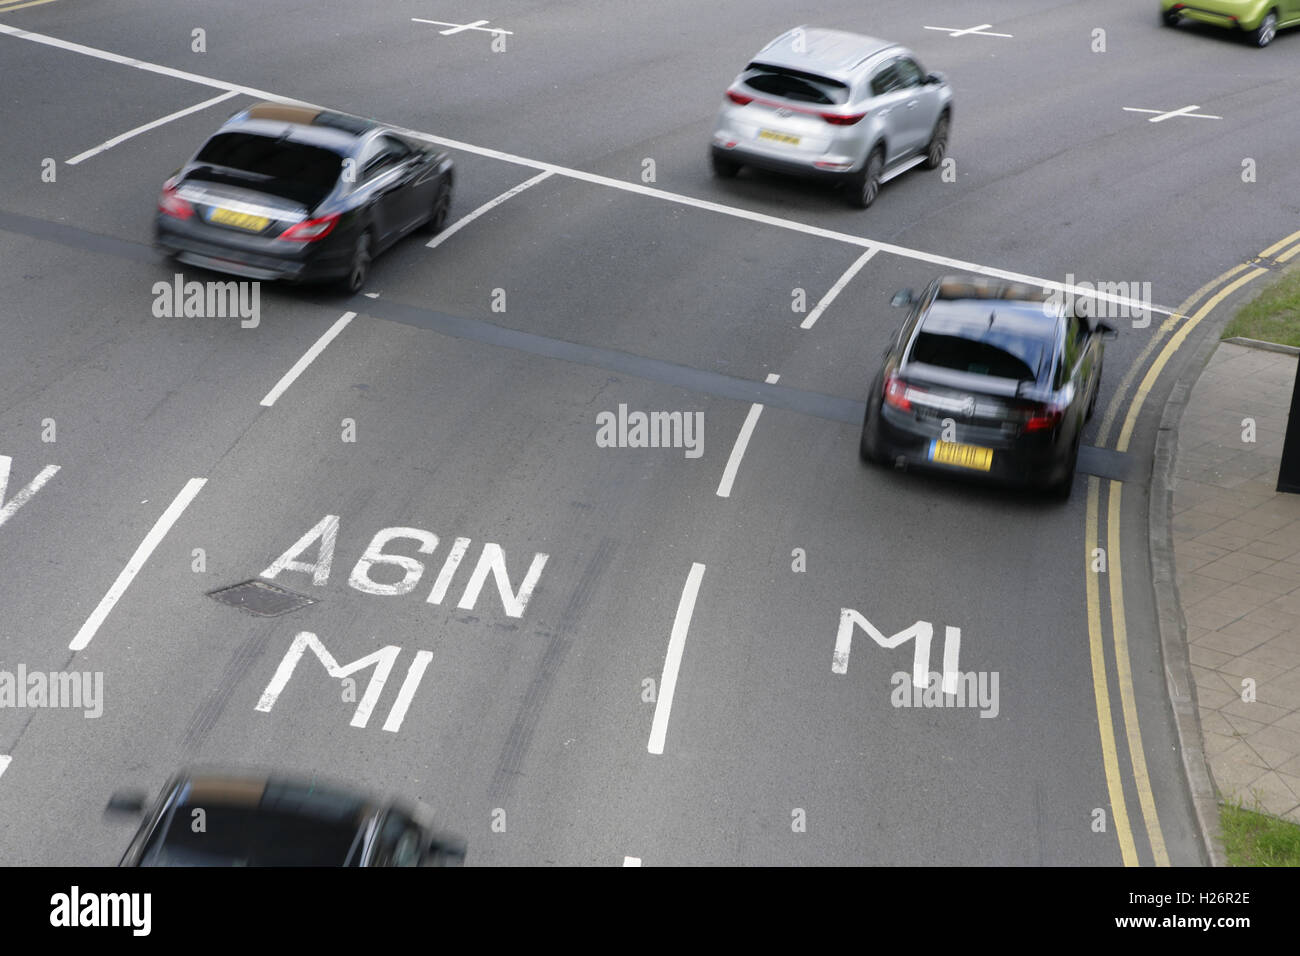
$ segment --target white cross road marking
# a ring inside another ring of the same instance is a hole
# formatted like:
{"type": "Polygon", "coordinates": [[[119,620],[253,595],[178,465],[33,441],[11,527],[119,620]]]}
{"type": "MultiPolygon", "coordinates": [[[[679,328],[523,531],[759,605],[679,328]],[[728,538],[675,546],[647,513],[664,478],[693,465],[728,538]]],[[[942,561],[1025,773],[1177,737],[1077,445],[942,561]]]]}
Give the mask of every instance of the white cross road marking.
{"type": "Polygon", "coordinates": [[[642,865],[641,858],[625,856],[623,866],[626,867],[639,867],[642,865]]]}
{"type": "Polygon", "coordinates": [[[2,776],[13,758],[9,755],[0,755],[0,776],[2,776]]]}
{"type": "Polygon", "coordinates": [[[923,29],[945,32],[951,37],[958,37],[968,35],[975,35],[1008,38],[1013,38],[1013,35],[993,32],[989,30],[992,24],[983,24],[978,26],[964,29],[958,28],[927,26],[923,29]]]}
{"type": "Polygon", "coordinates": [[[458,24],[420,18],[411,18],[412,22],[418,22],[448,27],[452,28],[438,32],[445,36],[469,30],[478,30],[491,33],[513,35],[512,31],[499,28],[490,28],[484,26],[489,20],[480,20],[465,24],[458,24]]]}
{"type": "Polygon", "coordinates": [[[1124,111],[1154,114],[1148,121],[1153,123],[1160,122],[1176,116],[1185,116],[1191,118],[1220,119],[1224,118],[1216,115],[1195,113],[1200,108],[1196,104],[1175,110],[1165,111],[1151,109],[1124,107],[1124,111]]]}

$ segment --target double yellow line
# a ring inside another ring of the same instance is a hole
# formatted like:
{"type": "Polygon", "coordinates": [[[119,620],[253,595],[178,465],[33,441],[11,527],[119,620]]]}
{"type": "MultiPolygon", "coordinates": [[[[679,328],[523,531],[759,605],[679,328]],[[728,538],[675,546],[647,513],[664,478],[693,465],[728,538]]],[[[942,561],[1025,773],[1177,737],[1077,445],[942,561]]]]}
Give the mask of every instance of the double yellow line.
{"type": "MultiPolygon", "coordinates": [[[[1124,729],[1141,816],[1156,866],[1169,866],[1169,860],[1153,797],[1137,715],[1128,646],[1123,587],[1120,532],[1123,482],[1107,479],[1106,570],[1113,651],[1124,729]]],[[[1269,271],[1265,268],[1242,262],[1200,288],[1160,325],[1155,334],[1132,364],[1111,399],[1099,428],[1097,446],[1106,447],[1131,383],[1163,340],[1163,348],[1151,363],[1129,403],[1114,449],[1126,453],[1142,407],[1163,370],[1190,334],[1227,297],[1269,271]]],[[[1086,561],[1085,574],[1091,665],[1103,759],[1114,825],[1125,866],[1136,866],[1139,860],[1124,793],[1106,666],[1106,651],[1101,610],[1101,587],[1093,565],[1101,537],[1099,501],[1102,479],[1089,476],[1085,532],[1086,561]]],[[[1283,264],[1300,254],[1300,231],[1266,248],[1252,263],[1266,258],[1283,264]]]]}

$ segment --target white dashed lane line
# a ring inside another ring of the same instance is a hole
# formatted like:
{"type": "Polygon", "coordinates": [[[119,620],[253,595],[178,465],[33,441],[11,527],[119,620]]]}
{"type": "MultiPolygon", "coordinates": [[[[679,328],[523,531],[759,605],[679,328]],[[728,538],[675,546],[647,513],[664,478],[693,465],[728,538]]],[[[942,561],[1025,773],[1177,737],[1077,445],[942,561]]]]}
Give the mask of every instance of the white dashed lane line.
{"type": "Polygon", "coordinates": [[[65,165],[76,165],[138,135],[166,124],[174,120],[202,110],[239,95],[238,91],[230,90],[223,94],[147,123],[112,138],[65,161],[65,165]]]}
{"type": "Polygon", "coordinates": [[[803,321],[799,328],[810,330],[825,310],[829,306],[863,266],[877,253],[878,249],[873,247],[869,249],[851,264],[803,321]]]}
{"type": "MultiPolygon", "coordinates": [[[[771,226],[883,252],[950,269],[1035,285],[1048,289],[1070,293],[1079,298],[1104,300],[1133,309],[1164,315],[1173,315],[1173,310],[1121,296],[909,248],[710,201],[520,156],[394,125],[400,133],[447,148],[529,167],[569,178],[771,226]]],[[[0,34],[214,88],[238,92],[257,98],[316,109],[324,107],[270,92],[132,58],[0,23],[0,34]]]]}
{"type": "MultiPolygon", "coordinates": [[[[758,403],[752,404],[735,442],[716,493],[720,497],[729,497],[742,459],[757,421],[764,406],[758,403]]],[[[766,378],[766,384],[776,384],[779,380],[779,374],[769,374],[766,378]]]]}
{"type": "Polygon", "coordinates": [[[663,755],[670,714],[678,675],[693,611],[705,568],[704,564],[696,562],[692,566],[683,589],[675,616],[660,683],[648,746],[648,752],[655,755],[663,755]]]}
{"type": "Polygon", "coordinates": [[[207,478],[192,478],[186,484],[146,536],[110,588],[69,645],[71,651],[80,651],[88,645],[103,622],[175,522],[206,483],[207,478]]]}
{"type": "Polygon", "coordinates": [[[441,244],[462,228],[489,211],[534,185],[552,176],[554,172],[547,170],[515,186],[493,199],[488,201],[445,229],[425,244],[429,248],[434,248],[441,244]]]}
{"type": "Polygon", "coordinates": [[[296,379],[340,332],[354,319],[357,313],[349,311],[339,318],[308,350],[268,393],[260,402],[262,406],[271,407],[296,379]]]}

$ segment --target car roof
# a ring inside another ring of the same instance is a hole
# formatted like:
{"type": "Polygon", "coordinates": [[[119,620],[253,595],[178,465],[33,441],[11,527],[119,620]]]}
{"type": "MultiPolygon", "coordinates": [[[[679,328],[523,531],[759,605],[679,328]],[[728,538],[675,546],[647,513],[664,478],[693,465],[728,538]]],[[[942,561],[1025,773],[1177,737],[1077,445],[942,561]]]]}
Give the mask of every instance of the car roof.
{"type": "Polygon", "coordinates": [[[769,43],[754,57],[752,61],[796,70],[820,72],[832,78],[844,80],[852,76],[861,64],[887,50],[901,49],[897,44],[874,37],[840,30],[801,26],[786,32],[769,43]],[[797,41],[801,49],[796,49],[797,41]]]}
{"type": "Polygon", "coordinates": [[[174,791],[178,806],[197,805],[237,807],[251,809],[274,805],[278,811],[361,822],[377,813],[380,807],[363,794],[330,783],[279,775],[219,773],[201,770],[179,774],[174,791]]]}
{"type": "Polygon", "coordinates": [[[239,132],[273,137],[316,146],[346,155],[351,154],[368,135],[382,127],[375,122],[335,112],[270,102],[263,102],[236,113],[223,124],[219,133],[239,132]]]}
{"type": "Polygon", "coordinates": [[[946,334],[993,329],[1050,342],[1054,340],[1065,312],[1056,302],[1054,291],[1035,285],[985,277],[946,276],[938,280],[935,296],[919,325],[924,331],[946,334]]]}

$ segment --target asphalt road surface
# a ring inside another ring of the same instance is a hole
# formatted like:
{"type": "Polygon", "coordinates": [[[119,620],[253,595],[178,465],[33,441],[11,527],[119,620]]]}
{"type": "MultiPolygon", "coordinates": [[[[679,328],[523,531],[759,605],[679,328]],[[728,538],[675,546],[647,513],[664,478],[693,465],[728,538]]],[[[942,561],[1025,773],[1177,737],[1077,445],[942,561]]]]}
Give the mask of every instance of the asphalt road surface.
{"type": "Polygon", "coordinates": [[[1279,106],[1293,96],[1300,35],[1284,33],[1264,52],[1208,30],[1160,28],[1154,2],[824,2],[805,19],[905,43],[956,88],[950,172],[906,171],[863,213],[833,190],[748,171],[730,182],[712,179],[705,150],[722,91],[757,48],[795,24],[785,2],[432,2],[196,5],[56,0],[0,7],[0,455],[10,460],[0,515],[0,669],[102,673],[102,710],[0,708],[0,859],[9,864],[114,865],[132,833],[101,818],[112,790],[157,787],[182,764],[250,765],[342,781],[417,802],[468,843],[470,865],[1202,864],[1206,859],[1182,766],[1156,633],[1145,519],[1152,444],[1170,381],[1206,330],[1193,330],[1144,395],[1122,455],[1116,435],[1155,356],[1156,331],[1205,283],[1296,230],[1300,129],[1279,106]],[[376,262],[363,296],[262,284],[256,327],[232,317],[156,317],[154,285],[177,271],[150,247],[158,187],[228,114],[265,96],[293,99],[378,119],[450,144],[457,175],[451,222],[540,176],[433,246],[411,237],[376,262]],[[1150,284],[1151,322],[1124,322],[1108,347],[1099,408],[1069,503],[862,466],[856,450],[862,405],[878,356],[901,319],[891,293],[961,269],[1053,282],[1150,284]],[[925,626],[934,634],[922,670],[943,671],[945,655],[991,695],[962,707],[899,706],[892,675],[910,671],[925,626]],[[598,414],[677,411],[702,426],[692,449],[601,447],[598,414]],[[275,617],[256,617],[207,595],[258,577],[316,602],[275,617]],[[1114,525],[1097,525],[1088,500],[1119,474],[1125,491],[1114,525]],[[1123,595],[1092,570],[1097,527],[1123,595]],[[804,329],[813,311],[864,253],[874,253],[804,329]],[[887,638],[924,623],[892,649],[879,646],[859,618],[887,638]],[[847,659],[836,644],[844,617],[854,638],[847,659]],[[369,547],[402,560],[362,561],[369,547]]]}

